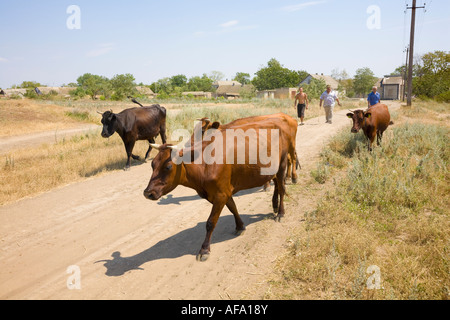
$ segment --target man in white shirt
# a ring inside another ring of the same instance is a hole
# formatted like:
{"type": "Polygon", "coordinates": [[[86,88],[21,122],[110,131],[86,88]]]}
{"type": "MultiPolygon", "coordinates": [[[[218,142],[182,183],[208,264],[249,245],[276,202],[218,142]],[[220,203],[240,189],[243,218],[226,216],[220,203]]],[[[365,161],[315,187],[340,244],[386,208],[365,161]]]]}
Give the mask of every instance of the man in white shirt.
{"type": "Polygon", "coordinates": [[[327,88],[325,92],[321,95],[320,100],[320,106],[321,108],[323,103],[326,115],[326,123],[332,124],[333,110],[335,105],[335,101],[337,101],[338,105],[341,106],[340,102],[337,96],[337,93],[331,90],[331,86],[327,84],[327,88]]]}

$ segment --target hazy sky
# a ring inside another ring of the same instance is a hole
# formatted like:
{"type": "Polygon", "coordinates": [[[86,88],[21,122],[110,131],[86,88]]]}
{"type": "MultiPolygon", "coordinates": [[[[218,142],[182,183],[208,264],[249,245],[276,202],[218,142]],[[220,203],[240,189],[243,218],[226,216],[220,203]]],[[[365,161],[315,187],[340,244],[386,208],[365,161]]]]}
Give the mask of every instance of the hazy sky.
{"type": "MultiPolygon", "coordinates": [[[[42,0],[0,0],[0,87],[7,88],[28,79],[53,86],[76,81],[77,77],[87,72],[111,77],[117,74],[132,73],[138,82],[149,84],[161,78],[181,74],[191,77],[216,70],[223,72],[230,80],[238,71],[253,74],[273,57],[289,69],[328,74],[335,68],[345,69],[351,77],[359,67],[370,67],[378,77],[388,74],[405,61],[404,48],[408,45],[411,10],[404,13],[407,4],[411,4],[413,0],[277,0],[229,0],[219,1],[191,0],[187,1],[175,0],[164,1],[146,0],[111,1],[95,0],[88,1],[42,0]],[[66,11],[71,4],[80,8],[80,16],[73,16],[74,11],[66,11]],[[80,29],[70,29],[66,24],[72,25],[80,29]]],[[[419,6],[426,2],[427,10],[417,9],[416,42],[416,54],[437,50],[450,51],[450,0],[417,0],[419,6]]]]}

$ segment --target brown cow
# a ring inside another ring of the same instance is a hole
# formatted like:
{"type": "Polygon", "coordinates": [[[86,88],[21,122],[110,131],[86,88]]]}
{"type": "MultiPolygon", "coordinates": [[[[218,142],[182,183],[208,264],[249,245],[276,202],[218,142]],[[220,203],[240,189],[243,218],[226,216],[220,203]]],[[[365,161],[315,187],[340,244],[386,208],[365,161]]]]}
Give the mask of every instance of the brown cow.
{"type": "Polygon", "coordinates": [[[234,215],[237,234],[243,233],[245,227],[240,217],[232,196],[239,191],[258,187],[273,179],[276,183],[272,202],[274,209],[278,214],[276,218],[280,220],[284,215],[285,176],[288,151],[290,142],[285,130],[280,130],[280,127],[289,125],[285,120],[278,118],[262,120],[256,124],[245,124],[229,130],[218,129],[209,138],[178,151],[172,151],[173,147],[167,144],[160,146],[152,145],[160,150],[152,162],[153,173],[150,181],[143,195],[148,199],[156,201],[162,196],[174,190],[179,184],[196,190],[199,196],[209,201],[213,205],[211,213],[206,224],[206,236],[196,260],[204,261],[209,257],[211,237],[222,210],[225,204],[234,215]],[[250,148],[258,145],[267,147],[267,154],[272,156],[270,166],[274,165],[275,171],[264,175],[262,170],[268,166],[259,156],[254,163],[250,159],[251,155],[250,148]],[[244,162],[239,162],[238,153],[243,151],[233,139],[233,143],[225,143],[230,130],[235,133],[240,131],[246,133],[255,131],[255,135],[245,135],[244,162]],[[221,146],[223,149],[222,155],[218,155],[219,149],[214,149],[217,159],[212,163],[201,162],[195,163],[199,156],[198,149],[202,152],[202,157],[211,146],[221,146]],[[279,140],[272,146],[274,130],[278,133],[279,140]],[[227,163],[227,158],[229,154],[234,154],[233,163],[227,163]],[[264,140],[262,130],[271,131],[264,140]],[[190,157],[190,162],[181,162],[180,158],[190,157]],[[222,146],[217,142],[219,140],[223,141],[222,146]]]}
{"type": "MultiPolygon", "coordinates": [[[[277,114],[265,115],[248,117],[235,120],[226,124],[220,124],[220,122],[212,122],[207,118],[197,119],[201,122],[202,138],[208,129],[230,129],[239,126],[243,124],[253,123],[264,120],[274,118],[282,118],[290,125],[286,128],[290,129],[286,133],[291,137],[290,142],[290,147],[288,152],[287,173],[286,178],[290,178],[294,184],[297,182],[298,175],[297,174],[297,170],[300,164],[299,163],[298,156],[296,150],[296,139],[297,129],[296,120],[289,116],[283,113],[279,113],[277,114]]],[[[194,133],[191,137],[191,146],[194,142],[194,133]]],[[[267,183],[264,188],[267,189],[270,185],[270,183],[267,183]]],[[[197,127],[194,131],[199,129],[197,127]]]]}
{"type": "Polygon", "coordinates": [[[357,133],[361,128],[368,140],[368,147],[369,151],[372,151],[372,144],[377,136],[377,144],[380,145],[384,131],[388,128],[388,126],[394,124],[390,119],[390,114],[388,108],[385,104],[377,104],[364,111],[362,110],[356,110],[349,113],[346,116],[353,120],[353,125],[351,131],[353,133],[357,133]]]}

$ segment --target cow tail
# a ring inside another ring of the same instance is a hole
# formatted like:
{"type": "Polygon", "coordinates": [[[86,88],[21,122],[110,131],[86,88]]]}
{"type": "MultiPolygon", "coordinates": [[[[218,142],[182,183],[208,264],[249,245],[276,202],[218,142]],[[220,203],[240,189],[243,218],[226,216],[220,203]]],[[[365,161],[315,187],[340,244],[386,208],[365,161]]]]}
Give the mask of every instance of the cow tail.
{"type": "Polygon", "coordinates": [[[389,125],[394,125],[394,122],[392,121],[390,121],[389,125]]]}
{"type": "Polygon", "coordinates": [[[298,158],[297,151],[295,151],[296,161],[296,165],[295,163],[296,167],[296,169],[297,171],[300,167],[301,170],[301,166],[298,158]]]}
{"type": "Polygon", "coordinates": [[[131,101],[136,104],[140,105],[141,107],[145,107],[134,98],[132,98],[131,101]]]}

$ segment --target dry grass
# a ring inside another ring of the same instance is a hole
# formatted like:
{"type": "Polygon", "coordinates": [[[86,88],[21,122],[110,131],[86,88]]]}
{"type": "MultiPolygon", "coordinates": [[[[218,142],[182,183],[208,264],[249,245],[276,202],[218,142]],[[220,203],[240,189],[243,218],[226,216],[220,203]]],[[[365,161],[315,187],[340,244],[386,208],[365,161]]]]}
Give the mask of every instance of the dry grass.
{"type": "Polygon", "coordinates": [[[0,100],[0,137],[28,134],[37,132],[75,127],[80,124],[80,119],[78,119],[68,116],[67,112],[77,113],[74,109],[63,107],[51,104],[45,105],[29,100],[0,100]]]}
{"type": "MultiPolygon", "coordinates": [[[[126,157],[124,145],[119,136],[115,135],[108,139],[101,138],[99,130],[73,137],[73,138],[61,141],[55,144],[45,144],[37,148],[15,151],[5,156],[0,168],[0,205],[31,195],[50,190],[56,187],[115,170],[121,170],[125,167],[126,157]]],[[[149,144],[145,141],[138,141],[135,147],[134,154],[144,156],[149,144]]],[[[133,160],[134,165],[140,163],[133,160]]]]}
{"type": "MultiPolygon", "coordinates": [[[[65,139],[55,144],[47,144],[25,149],[12,151],[2,156],[0,164],[0,205],[42,192],[47,191],[59,186],[110,171],[122,169],[125,165],[126,155],[121,138],[115,135],[109,139],[102,139],[99,132],[90,132],[69,139],[65,139]]],[[[47,101],[17,100],[0,100],[0,124],[2,128],[0,136],[6,136],[28,134],[39,132],[65,129],[79,126],[84,123],[100,123],[100,117],[96,112],[95,102],[83,107],[77,106],[60,106],[47,101]]],[[[137,154],[144,155],[148,147],[148,142],[138,142],[135,149],[137,154]]]]}
{"type": "MultiPolygon", "coordinates": [[[[402,111],[390,133],[385,137],[383,147],[377,148],[371,153],[366,152],[364,140],[344,132],[333,140],[328,150],[323,152],[321,166],[331,167],[320,182],[327,191],[318,203],[317,208],[307,213],[305,224],[290,236],[287,253],[278,262],[278,273],[271,281],[271,289],[265,298],[274,299],[448,299],[450,295],[450,273],[449,164],[450,150],[448,142],[449,129],[438,120],[433,123],[406,122],[402,111]],[[378,266],[380,273],[380,289],[371,289],[368,280],[374,279],[369,271],[371,266],[378,266]]],[[[434,113],[434,105],[429,112],[434,113]]],[[[427,113],[424,105],[422,112],[427,113]]]]}

